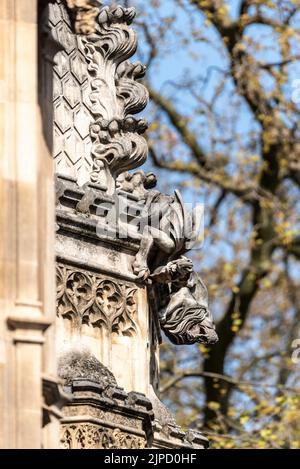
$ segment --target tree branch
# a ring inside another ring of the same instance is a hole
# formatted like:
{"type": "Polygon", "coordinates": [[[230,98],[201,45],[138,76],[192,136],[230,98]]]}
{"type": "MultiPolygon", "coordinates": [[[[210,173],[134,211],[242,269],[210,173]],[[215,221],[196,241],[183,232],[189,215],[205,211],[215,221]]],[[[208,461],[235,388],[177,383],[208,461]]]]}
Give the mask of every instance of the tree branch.
{"type": "Polygon", "coordinates": [[[299,260],[300,260],[300,236],[297,236],[286,248],[288,253],[292,254],[294,256],[299,260]]]}
{"type": "Polygon", "coordinates": [[[234,387],[247,387],[245,386],[254,387],[259,387],[269,389],[283,389],[286,391],[298,393],[299,391],[298,389],[280,384],[271,384],[254,381],[237,380],[227,375],[211,372],[202,371],[198,372],[184,372],[178,376],[170,380],[164,387],[160,389],[160,393],[164,394],[183,380],[189,378],[209,378],[215,381],[223,381],[234,387]]]}
{"type": "Polygon", "coordinates": [[[187,174],[191,174],[207,183],[210,183],[215,185],[224,191],[229,192],[242,199],[250,203],[259,198],[257,190],[259,189],[253,184],[249,184],[247,185],[237,181],[233,182],[224,176],[213,171],[208,171],[196,164],[188,163],[186,164],[180,161],[170,162],[162,161],[164,160],[158,158],[152,146],[149,147],[149,152],[154,164],[159,168],[187,174]]]}
{"type": "Polygon", "coordinates": [[[181,136],[186,145],[191,149],[195,158],[200,165],[204,166],[207,162],[205,153],[201,147],[198,143],[197,139],[193,132],[189,130],[186,120],[182,114],[178,112],[172,103],[167,99],[157,92],[147,83],[147,87],[149,91],[150,98],[166,113],[172,124],[181,136]]]}

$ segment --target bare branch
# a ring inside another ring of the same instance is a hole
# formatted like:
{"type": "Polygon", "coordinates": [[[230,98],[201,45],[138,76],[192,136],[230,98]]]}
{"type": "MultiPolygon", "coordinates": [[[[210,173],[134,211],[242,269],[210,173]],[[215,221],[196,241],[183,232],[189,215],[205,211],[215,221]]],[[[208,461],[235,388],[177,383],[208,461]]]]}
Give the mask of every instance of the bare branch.
{"type": "Polygon", "coordinates": [[[296,237],[293,242],[290,243],[287,247],[287,252],[291,254],[296,257],[296,258],[300,260],[300,237],[296,237]]]}
{"type": "Polygon", "coordinates": [[[172,124],[176,129],[182,137],[187,146],[192,150],[194,156],[199,163],[203,166],[206,164],[206,157],[205,153],[199,144],[196,137],[189,129],[185,118],[177,111],[172,103],[157,92],[147,83],[147,87],[149,91],[150,97],[168,116],[172,124]]]}
{"type": "Polygon", "coordinates": [[[229,192],[242,199],[246,202],[250,203],[259,198],[257,191],[257,185],[250,183],[247,185],[237,181],[233,182],[230,178],[226,178],[223,174],[218,174],[214,171],[205,169],[196,164],[190,163],[186,164],[180,161],[168,162],[158,158],[152,146],[149,147],[149,152],[155,165],[160,168],[182,173],[191,174],[207,183],[213,184],[220,188],[225,192],[229,192]]]}
{"type": "Polygon", "coordinates": [[[231,386],[236,387],[256,387],[270,389],[279,389],[295,393],[299,393],[298,389],[280,384],[271,384],[254,381],[237,380],[227,375],[212,372],[202,371],[197,372],[185,372],[179,375],[168,382],[164,387],[160,389],[160,393],[164,394],[183,380],[189,378],[208,378],[212,379],[216,381],[224,381],[231,386]]]}

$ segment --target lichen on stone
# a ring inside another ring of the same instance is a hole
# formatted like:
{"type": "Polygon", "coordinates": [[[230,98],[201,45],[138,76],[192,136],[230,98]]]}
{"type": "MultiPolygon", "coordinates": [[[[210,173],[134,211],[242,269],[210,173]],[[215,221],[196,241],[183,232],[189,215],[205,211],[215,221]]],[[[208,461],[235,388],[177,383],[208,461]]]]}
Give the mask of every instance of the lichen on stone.
{"type": "Polygon", "coordinates": [[[117,386],[117,383],[113,374],[94,356],[87,350],[82,350],[74,349],[68,351],[61,355],[58,361],[58,375],[63,380],[65,385],[67,386],[71,385],[74,379],[80,378],[92,381],[107,386],[117,386]]]}

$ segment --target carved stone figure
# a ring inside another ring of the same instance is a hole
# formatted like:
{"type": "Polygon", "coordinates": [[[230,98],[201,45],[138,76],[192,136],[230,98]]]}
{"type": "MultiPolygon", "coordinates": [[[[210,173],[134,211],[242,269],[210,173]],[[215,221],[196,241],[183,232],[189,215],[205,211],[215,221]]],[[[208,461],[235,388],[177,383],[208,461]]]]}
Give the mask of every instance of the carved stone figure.
{"type": "Polygon", "coordinates": [[[151,277],[152,280],[157,283],[167,283],[170,287],[170,299],[167,305],[161,309],[159,318],[161,326],[168,338],[175,344],[192,344],[196,343],[213,344],[218,340],[212,316],[208,306],[208,297],[207,290],[199,275],[193,272],[192,261],[182,256],[181,258],[155,270],[151,277]]]}
{"type": "Polygon", "coordinates": [[[148,220],[143,226],[142,239],[140,244],[140,248],[136,256],[133,266],[134,273],[141,279],[145,280],[150,276],[149,264],[149,257],[154,246],[157,250],[156,259],[157,264],[178,258],[191,247],[198,233],[197,221],[194,213],[187,210],[181,196],[180,192],[176,190],[173,196],[168,196],[156,191],[148,191],[145,198],[146,202],[143,211],[143,216],[148,220]]]}
{"type": "Polygon", "coordinates": [[[193,262],[182,255],[191,248],[198,234],[199,222],[195,213],[187,210],[179,192],[175,191],[174,196],[166,196],[154,190],[148,190],[155,185],[155,180],[151,173],[147,175],[141,171],[131,174],[127,173],[116,182],[122,189],[138,196],[140,200],[146,201],[143,212],[146,222],[143,226],[140,247],[133,264],[133,270],[138,277],[145,281],[150,277],[151,282],[168,285],[169,301],[167,305],[162,305],[159,312],[160,325],[169,339],[176,344],[189,344],[198,343],[213,344],[218,340],[212,316],[208,308],[208,300],[207,289],[199,276],[193,272],[193,262]],[[151,276],[150,271],[151,253],[155,248],[155,266],[159,265],[151,276]]]}

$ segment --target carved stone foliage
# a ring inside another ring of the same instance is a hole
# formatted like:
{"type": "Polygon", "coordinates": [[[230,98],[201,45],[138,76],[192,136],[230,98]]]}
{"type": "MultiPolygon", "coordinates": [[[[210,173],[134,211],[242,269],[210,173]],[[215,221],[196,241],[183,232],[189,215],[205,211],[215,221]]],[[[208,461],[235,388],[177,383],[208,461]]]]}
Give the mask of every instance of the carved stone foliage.
{"type": "MultiPolygon", "coordinates": [[[[144,76],[145,68],[140,63],[132,64],[127,61],[135,53],[137,46],[137,35],[130,25],[135,16],[135,8],[111,7],[103,7],[99,0],[57,0],[49,4],[48,23],[44,28],[61,50],[56,54],[53,70],[53,155],[55,159],[57,172],[76,178],[80,185],[89,181],[101,184],[111,194],[115,189],[115,178],[124,171],[138,167],[147,159],[147,143],[141,135],[148,127],[144,119],[136,120],[131,114],[139,113],[148,103],[148,91],[138,80],[144,76]]],[[[48,74],[44,74],[44,80],[49,80],[48,74]]]]}
{"type": "Polygon", "coordinates": [[[115,188],[115,180],[118,175],[129,169],[133,169],[143,164],[147,156],[147,143],[141,135],[147,127],[145,120],[137,120],[130,116],[143,110],[148,101],[148,93],[145,87],[136,81],[144,76],[145,69],[140,63],[132,64],[126,61],[135,53],[137,46],[137,36],[134,30],[129,27],[135,15],[135,8],[104,7],[99,15],[97,33],[83,39],[91,83],[91,93],[92,111],[95,121],[91,128],[91,134],[93,145],[92,151],[93,163],[92,182],[105,184],[109,192],[113,192],[115,188]]]}
{"type": "Polygon", "coordinates": [[[136,301],[136,293],[137,289],[131,285],[116,281],[85,271],[74,269],[61,265],[57,265],[57,315],[71,321],[75,329],[80,330],[83,324],[87,324],[93,327],[105,328],[111,333],[115,333],[125,335],[132,335],[136,333],[137,327],[135,323],[136,301]]]}
{"type": "Polygon", "coordinates": [[[62,425],[61,444],[62,449],[142,449],[146,447],[146,442],[144,438],[129,434],[117,429],[109,429],[88,423],[83,423],[81,424],[72,424],[62,425]]]}

